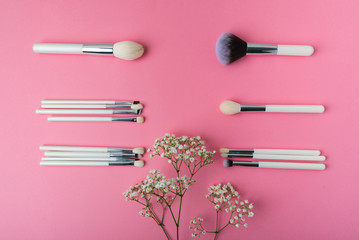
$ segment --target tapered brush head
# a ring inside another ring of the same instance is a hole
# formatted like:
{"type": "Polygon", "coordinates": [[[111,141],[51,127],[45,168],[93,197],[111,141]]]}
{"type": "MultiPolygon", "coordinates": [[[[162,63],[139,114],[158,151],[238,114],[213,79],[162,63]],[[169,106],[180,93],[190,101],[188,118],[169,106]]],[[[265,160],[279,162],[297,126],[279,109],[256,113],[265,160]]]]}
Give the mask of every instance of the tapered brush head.
{"type": "Polygon", "coordinates": [[[227,100],[223,102],[222,102],[220,106],[220,111],[224,114],[228,115],[232,115],[237,113],[241,111],[241,105],[233,101],[227,100]]]}
{"type": "Polygon", "coordinates": [[[118,58],[126,60],[134,60],[142,56],[144,52],[144,47],[141,45],[135,42],[129,41],[120,41],[122,42],[118,42],[113,45],[113,55],[118,58]]]}
{"type": "Polygon", "coordinates": [[[144,154],[145,150],[144,148],[140,147],[138,148],[134,148],[132,151],[133,153],[138,154],[144,154]]]}
{"type": "Polygon", "coordinates": [[[224,167],[232,167],[233,165],[233,161],[231,160],[226,159],[226,161],[225,159],[223,163],[224,167]]]}
{"type": "Polygon", "coordinates": [[[222,148],[221,147],[220,152],[224,154],[228,154],[229,153],[229,149],[227,148],[222,148]]]}
{"type": "Polygon", "coordinates": [[[143,123],[144,122],[144,118],[142,117],[137,117],[136,120],[137,123],[143,123]]]}
{"type": "Polygon", "coordinates": [[[142,160],[136,160],[138,161],[134,161],[134,166],[137,167],[143,167],[144,165],[144,161],[142,160]]]}
{"type": "Polygon", "coordinates": [[[143,109],[143,105],[139,103],[135,103],[137,104],[132,104],[131,107],[131,109],[136,110],[142,110],[143,109]]]}
{"type": "Polygon", "coordinates": [[[241,39],[234,35],[230,33],[223,33],[218,39],[216,45],[216,54],[218,59],[223,65],[227,65],[233,62],[246,55],[247,51],[247,43],[241,39]]]}

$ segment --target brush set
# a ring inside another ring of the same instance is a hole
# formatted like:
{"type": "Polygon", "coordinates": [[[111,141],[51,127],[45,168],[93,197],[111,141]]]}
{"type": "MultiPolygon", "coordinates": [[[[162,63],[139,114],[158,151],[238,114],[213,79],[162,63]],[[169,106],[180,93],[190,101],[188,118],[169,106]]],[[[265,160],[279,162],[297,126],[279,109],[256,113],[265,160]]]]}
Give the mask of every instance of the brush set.
{"type": "Polygon", "coordinates": [[[33,46],[33,51],[36,53],[61,54],[97,54],[113,56],[125,60],[133,60],[138,58],[142,56],[144,52],[144,47],[140,44],[130,41],[123,41],[113,44],[79,44],[57,43],[35,43],[33,46]]]}
{"type": "Polygon", "coordinates": [[[269,168],[296,169],[319,170],[325,170],[325,164],[321,163],[312,163],[292,162],[295,161],[311,161],[322,162],[327,158],[324,156],[322,156],[320,151],[316,150],[300,150],[278,149],[233,149],[223,148],[219,150],[222,154],[221,156],[225,158],[231,158],[227,159],[223,163],[225,167],[242,166],[250,167],[269,168]],[[249,161],[246,159],[265,160],[281,160],[279,161],[249,161]],[[230,160],[234,158],[239,160],[230,160]]]}
{"type": "Polygon", "coordinates": [[[324,106],[320,105],[246,105],[240,104],[236,102],[228,100],[224,101],[220,104],[220,110],[223,114],[230,115],[236,114],[242,112],[261,112],[294,113],[323,113],[325,109],[324,106]]]}
{"type": "Polygon", "coordinates": [[[216,45],[216,54],[219,61],[222,65],[227,65],[247,55],[281,55],[304,56],[309,56],[313,54],[314,50],[312,46],[306,45],[275,45],[256,43],[248,43],[240,38],[231,33],[223,33],[218,39],[216,45]]]}
{"type": "Polygon", "coordinates": [[[113,121],[132,122],[143,123],[145,119],[141,116],[120,117],[116,115],[139,115],[142,113],[143,105],[138,101],[107,101],[85,100],[42,100],[42,109],[37,109],[35,113],[40,114],[63,115],[73,115],[71,116],[49,116],[47,121],[78,121],[83,122],[87,121],[98,122],[106,122],[113,121]],[[111,116],[105,116],[107,115],[113,115],[111,116]]]}
{"type": "Polygon", "coordinates": [[[144,160],[139,160],[145,152],[145,149],[141,147],[135,148],[121,148],[99,147],[87,147],[65,146],[40,146],[40,150],[45,151],[40,165],[47,166],[127,166],[144,167],[144,160]]]}

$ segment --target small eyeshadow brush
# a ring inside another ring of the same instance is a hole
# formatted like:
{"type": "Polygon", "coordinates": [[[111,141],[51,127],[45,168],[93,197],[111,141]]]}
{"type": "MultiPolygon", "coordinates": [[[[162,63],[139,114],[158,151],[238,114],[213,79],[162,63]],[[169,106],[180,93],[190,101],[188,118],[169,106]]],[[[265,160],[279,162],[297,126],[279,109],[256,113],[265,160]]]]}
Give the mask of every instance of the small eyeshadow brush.
{"type": "Polygon", "coordinates": [[[141,102],[137,101],[132,101],[134,102],[128,101],[122,101],[104,100],[43,100],[40,102],[44,105],[51,104],[59,104],[63,105],[68,104],[81,104],[79,105],[86,104],[101,104],[120,105],[129,105],[138,104],[141,102]]]}
{"type": "Polygon", "coordinates": [[[224,153],[220,156],[227,158],[243,158],[260,159],[279,160],[289,160],[308,161],[323,161],[326,159],[325,156],[318,156],[298,155],[282,155],[262,154],[254,154],[256,153],[248,154],[237,154],[235,153],[225,154],[224,153]]]}
{"type": "Polygon", "coordinates": [[[138,161],[124,162],[105,162],[85,161],[42,161],[41,160],[40,165],[45,166],[128,166],[143,167],[144,165],[144,161],[140,160],[136,160],[138,161]]]}
{"type": "Polygon", "coordinates": [[[93,114],[98,115],[111,115],[122,114],[137,115],[141,114],[142,110],[141,109],[137,110],[119,110],[107,109],[103,110],[97,109],[37,109],[36,112],[38,114],[76,114],[89,115],[93,114]]]}
{"type": "Polygon", "coordinates": [[[314,50],[312,46],[304,45],[275,45],[252,43],[248,43],[236,36],[231,33],[223,33],[218,39],[216,45],[216,54],[218,59],[222,64],[227,65],[249,54],[272,55],[282,55],[305,56],[309,56],[313,54],[314,50]]]}
{"type": "Polygon", "coordinates": [[[131,109],[136,110],[143,109],[143,105],[139,103],[137,104],[133,104],[129,105],[125,104],[120,105],[112,104],[42,104],[42,108],[47,109],[119,109],[117,108],[124,109],[131,109]]]}
{"type": "Polygon", "coordinates": [[[43,145],[45,146],[40,146],[40,150],[47,151],[62,151],[69,152],[67,151],[90,152],[113,152],[111,153],[118,152],[129,153],[140,154],[144,154],[146,150],[142,147],[132,148],[125,148],[105,147],[92,147],[72,146],[55,146],[43,145]]]}
{"type": "Polygon", "coordinates": [[[44,153],[44,156],[59,157],[114,157],[133,158],[140,158],[143,156],[140,154],[127,153],[119,152],[110,152],[106,153],[98,152],[77,152],[53,151],[48,151],[44,153]]]}
{"type": "Polygon", "coordinates": [[[33,46],[33,51],[36,53],[64,54],[95,54],[112,55],[118,58],[126,60],[133,60],[138,58],[142,56],[144,52],[143,46],[135,42],[129,41],[122,41],[114,44],[75,44],[53,43],[35,43],[33,46]]]}
{"type": "Polygon", "coordinates": [[[318,150],[301,150],[281,149],[234,149],[222,148],[221,147],[220,152],[224,154],[265,154],[284,155],[303,155],[314,156],[318,156],[322,153],[318,150]]]}
{"type": "Polygon", "coordinates": [[[327,167],[323,164],[311,163],[298,163],[278,162],[260,162],[242,161],[224,160],[223,166],[228,167],[238,166],[249,167],[269,168],[290,169],[294,169],[313,170],[323,170],[327,167]]]}
{"type": "Polygon", "coordinates": [[[66,156],[62,157],[42,157],[42,160],[45,161],[85,161],[115,161],[128,162],[133,161],[138,158],[117,157],[79,157],[75,156],[73,157],[69,156],[66,156]]]}
{"type": "Polygon", "coordinates": [[[324,106],[320,105],[242,105],[233,101],[227,100],[220,104],[220,109],[222,113],[228,115],[232,115],[237,113],[246,111],[253,112],[280,112],[285,113],[283,112],[290,113],[323,113],[325,109],[324,106]]]}
{"type": "Polygon", "coordinates": [[[64,117],[60,116],[62,117],[48,117],[48,121],[65,122],[109,122],[113,121],[130,122],[144,123],[144,118],[142,117],[64,117]]]}

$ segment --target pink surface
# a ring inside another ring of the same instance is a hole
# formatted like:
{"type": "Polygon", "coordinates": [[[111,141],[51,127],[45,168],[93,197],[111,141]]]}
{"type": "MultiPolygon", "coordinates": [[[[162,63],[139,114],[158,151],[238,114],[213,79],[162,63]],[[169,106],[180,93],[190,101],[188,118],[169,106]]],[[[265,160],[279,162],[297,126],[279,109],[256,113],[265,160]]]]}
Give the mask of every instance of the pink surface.
{"type": "Polygon", "coordinates": [[[255,217],[250,220],[248,229],[230,229],[220,234],[221,239],[358,239],[358,169],[359,165],[357,141],[358,131],[358,52],[359,2],[353,0],[247,1],[35,1],[3,1],[0,5],[0,66],[2,114],[0,119],[2,155],[0,182],[0,239],[163,239],[162,233],[152,220],[138,216],[139,205],[125,201],[122,192],[145,177],[149,169],[159,169],[170,174],[170,167],[164,159],[148,159],[143,169],[112,167],[40,167],[39,163],[42,153],[37,148],[43,144],[105,146],[150,146],[156,138],[167,132],[183,135],[201,135],[211,149],[236,147],[320,149],[327,157],[327,171],[301,171],[242,168],[225,169],[217,153],[215,164],[203,169],[185,201],[181,233],[183,239],[190,239],[189,220],[195,216],[203,216],[208,221],[214,221],[213,208],[204,197],[210,184],[230,181],[244,197],[255,203],[255,217]],[[139,100],[144,103],[146,121],[143,125],[127,123],[65,123],[47,122],[46,117],[34,114],[42,99],[112,99],[139,100]],[[215,43],[218,36],[227,30],[251,42],[294,44],[312,44],[316,53],[311,57],[247,57],[228,66],[221,65],[215,57],[215,43]],[[127,62],[115,58],[98,56],[42,55],[33,53],[31,47],[36,42],[111,43],[123,40],[134,40],[146,45],[146,54],[139,61],[127,62]],[[279,114],[249,113],[232,116],[223,116],[218,109],[220,101],[231,99],[250,104],[324,104],[327,110],[324,114],[279,114]]]}

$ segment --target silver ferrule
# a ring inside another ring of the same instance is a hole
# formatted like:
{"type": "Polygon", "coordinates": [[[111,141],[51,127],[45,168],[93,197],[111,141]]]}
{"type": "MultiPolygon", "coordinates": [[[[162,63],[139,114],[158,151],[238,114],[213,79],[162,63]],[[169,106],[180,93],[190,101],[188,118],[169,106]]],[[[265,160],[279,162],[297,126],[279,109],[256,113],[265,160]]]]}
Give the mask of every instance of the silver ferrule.
{"type": "Polygon", "coordinates": [[[273,55],[277,54],[278,48],[278,46],[276,45],[265,44],[251,43],[247,43],[247,54],[260,54],[273,55]]]}
{"type": "Polygon", "coordinates": [[[134,158],[129,158],[121,156],[111,156],[108,158],[114,161],[118,161],[129,162],[134,161],[134,158]]]}
{"type": "Polygon", "coordinates": [[[82,52],[84,53],[93,54],[113,54],[113,45],[111,44],[84,44],[82,48],[82,52]]]}
{"type": "Polygon", "coordinates": [[[120,161],[118,162],[109,162],[109,166],[125,166],[134,165],[134,161],[127,161],[129,162],[125,161],[120,161]]]}
{"type": "Polygon", "coordinates": [[[259,163],[258,162],[244,161],[233,161],[233,166],[239,166],[254,167],[259,167],[259,163]]]}
{"type": "Polygon", "coordinates": [[[141,112],[141,110],[113,110],[113,114],[124,114],[139,115],[141,112]]]}
{"type": "Polygon", "coordinates": [[[120,105],[106,104],[106,109],[113,109],[117,108],[124,109],[130,109],[132,105],[120,105]]]}
{"type": "Polygon", "coordinates": [[[115,148],[108,148],[108,149],[107,151],[111,153],[117,152],[126,153],[133,153],[132,149],[127,149],[123,148],[125,149],[115,148]]]}
{"type": "Polygon", "coordinates": [[[138,101],[132,101],[134,102],[126,101],[115,101],[115,104],[118,105],[129,105],[141,103],[138,101]]]}
{"type": "Polygon", "coordinates": [[[112,121],[118,121],[133,122],[137,122],[137,117],[126,117],[128,118],[124,117],[114,117],[113,116],[112,121]]]}
{"type": "Polygon", "coordinates": [[[131,159],[137,158],[141,157],[137,154],[131,154],[120,152],[112,152],[108,155],[110,155],[110,157],[120,157],[124,159],[131,159]]]}

